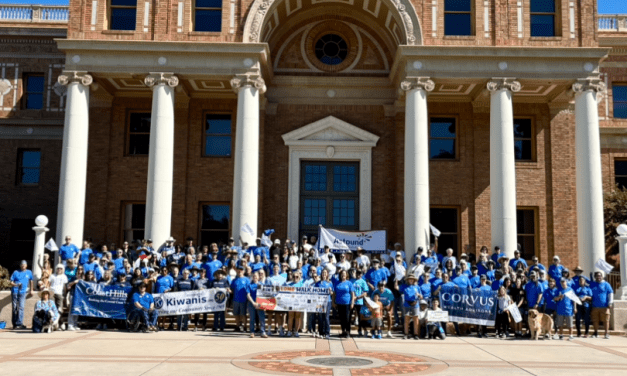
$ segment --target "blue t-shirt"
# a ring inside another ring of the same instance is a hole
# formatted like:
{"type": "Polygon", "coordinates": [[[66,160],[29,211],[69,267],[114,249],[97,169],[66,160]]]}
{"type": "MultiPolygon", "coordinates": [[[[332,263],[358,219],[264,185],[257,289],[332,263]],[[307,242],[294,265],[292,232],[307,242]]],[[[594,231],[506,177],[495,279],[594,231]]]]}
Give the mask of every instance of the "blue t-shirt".
{"type": "Polygon", "coordinates": [[[59,255],[64,262],[68,259],[73,258],[79,253],[79,249],[73,244],[68,244],[70,245],[61,245],[59,248],[59,255]]]}
{"type": "Polygon", "coordinates": [[[280,274],[276,275],[274,275],[270,277],[269,276],[266,280],[268,284],[276,287],[277,286],[282,286],[286,283],[286,279],[280,274]]]}
{"type": "Polygon", "coordinates": [[[379,289],[377,289],[373,292],[372,296],[377,295],[379,295],[381,303],[382,303],[384,307],[386,307],[390,305],[394,300],[394,294],[387,288],[386,287],[382,293],[379,289]]]}
{"type": "Polygon", "coordinates": [[[562,276],[562,272],[564,269],[564,265],[563,267],[560,263],[559,265],[551,265],[548,270],[548,275],[552,278],[558,283],[562,276]]]}
{"type": "Polygon", "coordinates": [[[167,275],[165,276],[159,276],[156,281],[154,287],[155,293],[164,293],[168,290],[171,290],[174,286],[174,280],[171,275],[167,275]]]}
{"type": "Polygon", "coordinates": [[[154,302],[153,296],[149,293],[144,293],[144,295],[140,295],[140,293],[134,293],[132,300],[133,304],[135,307],[135,303],[139,302],[139,304],[143,307],[147,309],[151,308],[150,307],[154,302]]]}
{"type": "Polygon", "coordinates": [[[89,248],[87,248],[80,251],[79,264],[81,265],[86,264],[89,260],[89,255],[92,254],[93,254],[93,250],[89,248]]]}
{"type": "Polygon", "coordinates": [[[437,278],[435,277],[430,280],[430,284],[432,289],[432,293],[436,291],[442,284],[443,282],[441,278],[437,278]]]}
{"type": "Polygon", "coordinates": [[[460,275],[453,279],[453,283],[455,283],[458,287],[467,289],[470,286],[470,282],[468,278],[465,274],[460,274],[460,275]]]}
{"type": "Polygon", "coordinates": [[[487,285],[483,286],[480,286],[478,289],[481,291],[490,291],[491,293],[492,289],[491,286],[487,285]]]}
{"type": "Polygon", "coordinates": [[[545,305],[545,309],[556,310],[557,306],[557,302],[556,302],[552,299],[556,298],[559,294],[559,290],[556,288],[547,288],[543,293],[543,298],[545,305]]]}
{"type": "Polygon", "coordinates": [[[586,282],[586,285],[590,285],[591,281],[591,280],[586,277],[582,275],[580,276],[574,276],[572,279],[575,289],[579,287],[579,281],[582,277],[586,282]]]}
{"type": "Polygon", "coordinates": [[[568,316],[572,316],[574,311],[574,305],[572,300],[566,296],[564,294],[570,291],[574,291],[569,287],[568,287],[560,292],[564,295],[562,300],[557,302],[557,314],[559,315],[568,316]]]}
{"type": "Polygon", "coordinates": [[[582,299],[586,297],[592,297],[592,290],[587,286],[579,286],[575,291],[576,295],[582,300],[582,306],[585,307],[589,307],[590,303],[590,301],[583,301],[582,299]]]}
{"type": "Polygon", "coordinates": [[[471,288],[475,289],[480,287],[481,284],[479,275],[475,276],[474,276],[469,279],[471,288]]]}
{"type": "Polygon", "coordinates": [[[336,304],[349,305],[351,302],[351,294],[355,291],[353,283],[349,281],[339,282],[335,287],[335,300],[336,304]]]}
{"type": "Polygon", "coordinates": [[[429,283],[425,283],[419,286],[421,295],[423,296],[423,299],[427,299],[428,301],[431,297],[431,286],[429,283]]]}
{"type": "Polygon", "coordinates": [[[304,282],[301,280],[297,282],[293,281],[292,281],[285,283],[285,286],[296,287],[302,287],[304,286],[304,282]]]}
{"type": "Polygon", "coordinates": [[[251,281],[246,288],[247,294],[251,294],[250,295],[253,301],[256,301],[256,297],[258,288],[260,287],[259,283],[254,283],[251,281]]]}
{"type": "Polygon", "coordinates": [[[592,292],[592,308],[609,308],[609,296],[614,293],[613,289],[609,283],[605,281],[599,282],[601,283],[593,282],[589,285],[592,292]]]}
{"type": "Polygon", "coordinates": [[[14,271],[11,277],[11,281],[17,284],[21,284],[21,286],[17,286],[12,288],[12,293],[26,293],[29,289],[29,282],[33,280],[33,276],[31,271],[27,269],[27,270],[23,271],[19,270],[14,271]]]}
{"type": "Polygon", "coordinates": [[[374,270],[374,268],[368,277],[368,282],[377,288],[379,281],[382,281],[387,282],[387,275],[386,271],[384,271],[388,269],[382,269],[374,270]]]}
{"type": "MultiPolygon", "coordinates": [[[[315,287],[320,288],[324,288],[333,290],[333,285],[330,281],[326,281],[320,280],[314,284],[315,287]]],[[[329,301],[331,301],[331,294],[329,297],[329,301]]]]}
{"type": "MultiPolygon", "coordinates": [[[[524,285],[524,288],[529,308],[533,308],[538,301],[538,296],[542,296],[545,290],[544,285],[539,282],[535,283],[531,281],[524,285]]],[[[541,300],[538,304],[539,305],[543,304],[541,300]]]]}
{"type": "Polygon", "coordinates": [[[403,289],[404,305],[406,307],[415,307],[415,305],[413,306],[409,303],[413,303],[418,301],[418,296],[421,292],[419,287],[416,285],[408,285],[403,289]]]}
{"type": "Polygon", "coordinates": [[[121,273],[124,271],[124,262],[125,258],[124,257],[120,257],[113,260],[115,266],[115,270],[121,273]]]}
{"type": "Polygon", "coordinates": [[[194,284],[194,282],[190,279],[185,279],[181,278],[176,281],[176,286],[178,291],[189,291],[193,290],[194,284]]]}
{"type": "Polygon", "coordinates": [[[502,279],[500,280],[495,280],[493,281],[491,286],[493,291],[498,291],[498,289],[503,285],[503,281],[502,279]]]}
{"type": "Polygon", "coordinates": [[[233,301],[240,303],[245,303],[247,300],[248,287],[250,284],[250,280],[246,277],[236,277],[231,283],[231,289],[233,293],[233,301]]]}
{"type": "Polygon", "coordinates": [[[521,258],[519,259],[515,259],[515,258],[510,260],[509,264],[513,269],[517,269],[516,268],[519,263],[522,263],[525,269],[529,268],[525,260],[521,258]]]}
{"type": "MultiPolygon", "coordinates": [[[[369,291],[369,288],[366,282],[361,278],[354,280],[353,282],[355,294],[356,297],[364,293],[369,291]]],[[[359,298],[361,299],[356,299],[355,304],[358,305],[364,305],[363,298],[359,298]]]]}

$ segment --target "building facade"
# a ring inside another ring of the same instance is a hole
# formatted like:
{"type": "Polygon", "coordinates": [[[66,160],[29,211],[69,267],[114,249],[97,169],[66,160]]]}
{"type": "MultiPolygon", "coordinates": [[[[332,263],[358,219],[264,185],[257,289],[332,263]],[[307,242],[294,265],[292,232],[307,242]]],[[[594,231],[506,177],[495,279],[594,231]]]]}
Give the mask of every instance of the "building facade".
{"type": "Polygon", "coordinates": [[[246,223],[257,233],[272,227],[280,238],[316,234],[318,225],[349,230],[387,229],[388,240],[401,242],[408,252],[430,244],[429,223],[441,230],[440,247],[474,253],[482,246],[499,246],[511,255],[519,242],[525,258],[537,255],[544,264],[559,254],[564,264],[592,269],[594,262],[605,255],[601,193],[627,183],[627,32],[624,16],[604,17],[596,14],[596,1],[491,1],[340,0],[188,0],[172,3],[127,0],[93,1],[70,0],[69,12],[62,8],[16,7],[2,15],[0,152],[3,156],[0,215],[0,245],[3,258],[18,259],[31,253],[33,217],[46,213],[55,240],[70,234],[76,243],[85,237],[106,244],[151,237],[158,244],[171,235],[180,240],[191,237],[201,244],[241,236],[250,243],[255,237],[240,231],[246,223]]]}

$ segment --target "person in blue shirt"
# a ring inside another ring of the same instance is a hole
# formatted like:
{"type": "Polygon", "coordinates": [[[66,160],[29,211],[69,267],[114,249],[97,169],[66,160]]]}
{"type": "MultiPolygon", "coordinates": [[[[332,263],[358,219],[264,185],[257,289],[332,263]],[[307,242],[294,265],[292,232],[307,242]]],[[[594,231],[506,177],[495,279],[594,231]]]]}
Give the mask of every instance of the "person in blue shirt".
{"type": "Polygon", "coordinates": [[[252,273],[252,279],[250,283],[247,287],[247,306],[250,319],[249,325],[250,337],[254,338],[255,329],[256,323],[260,326],[261,338],[268,338],[265,329],[265,310],[259,309],[260,305],[256,301],[257,291],[261,285],[259,279],[259,272],[252,273]]]}
{"type": "Polygon", "coordinates": [[[65,243],[59,247],[59,255],[61,259],[64,266],[67,266],[67,259],[77,259],[77,255],[79,254],[79,250],[77,246],[71,243],[71,237],[66,235],[65,239],[65,243]]]}
{"type": "Polygon", "coordinates": [[[419,312],[420,308],[418,304],[422,297],[420,289],[417,285],[417,279],[415,275],[409,274],[406,278],[407,284],[402,287],[402,290],[404,303],[403,303],[405,319],[404,326],[404,334],[403,339],[408,339],[409,335],[409,324],[412,320],[414,324],[414,339],[418,339],[419,331],[419,312]]]}
{"type": "Polygon", "coordinates": [[[575,275],[572,279],[574,287],[572,288],[574,289],[578,288],[580,285],[579,279],[583,279],[585,280],[585,284],[589,286],[591,282],[591,280],[583,275],[584,269],[579,266],[577,266],[574,270],[575,275]]]}
{"type": "Polygon", "coordinates": [[[467,289],[470,288],[470,283],[469,279],[466,274],[463,273],[463,269],[461,265],[457,265],[455,268],[456,276],[453,280],[453,283],[459,287],[463,289],[467,289]]]}
{"type": "Polygon", "coordinates": [[[341,331],[340,338],[346,338],[350,337],[351,326],[350,319],[350,314],[355,302],[355,290],[353,285],[348,278],[348,272],[342,269],[339,273],[339,281],[334,289],[335,297],[333,306],[336,308],[340,317],[341,327],[341,331]]]}
{"type": "Polygon", "coordinates": [[[244,332],[246,328],[244,328],[246,319],[247,299],[248,287],[251,281],[246,277],[244,275],[244,269],[243,265],[237,266],[236,277],[231,283],[230,289],[231,289],[233,296],[233,314],[235,317],[236,323],[235,332],[244,332]]]}
{"type": "Polygon", "coordinates": [[[600,320],[604,323],[605,334],[604,338],[609,339],[610,308],[613,303],[614,292],[610,284],[604,280],[604,274],[600,271],[596,271],[594,274],[594,281],[589,285],[592,292],[591,314],[594,330],[594,338],[598,337],[598,331],[600,320]]]}
{"type": "Polygon", "coordinates": [[[538,310],[542,306],[542,302],[543,294],[545,290],[544,285],[539,282],[537,273],[531,271],[530,276],[531,281],[525,284],[524,288],[528,306],[528,309],[533,309],[538,310]]]}
{"type": "Polygon", "coordinates": [[[373,291],[372,296],[379,295],[380,299],[378,300],[383,304],[382,320],[385,320],[387,318],[388,325],[387,326],[387,338],[394,338],[391,332],[392,322],[392,312],[394,300],[394,295],[391,290],[385,287],[386,283],[384,281],[380,281],[377,290],[373,291]]]}
{"type": "Polygon", "coordinates": [[[199,275],[200,270],[205,270],[198,267],[199,266],[194,266],[191,270],[190,280],[191,280],[194,284],[196,280],[200,278],[200,273],[199,275]]]}
{"type": "Polygon", "coordinates": [[[471,268],[471,276],[469,279],[470,285],[472,289],[476,289],[480,287],[481,286],[481,282],[480,277],[478,271],[478,267],[473,265],[471,268]]]}
{"type": "Polygon", "coordinates": [[[326,268],[321,271],[320,280],[314,284],[315,287],[328,289],[330,294],[327,308],[324,313],[318,313],[319,328],[319,332],[320,336],[328,340],[330,336],[330,316],[331,308],[333,301],[333,284],[329,280],[329,272],[326,268]]]}
{"type": "Polygon", "coordinates": [[[548,271],[549,277],[554,279],[557,283],[562,277],[562,271],[564,270],[564,266],[561,265],[559,256],[555,255],[553,258],[553,264],[549,267],[548,271]]]}
{"type": "Polygon", "coordinates": [[[202,265],[202,268],[206,270],[209,281],[212,282],[214,277],[214,273],[223,266],[222,262],[218,260],[218,251],[217,249],[213,249],[211,255],[211,260],[206,262],[202,265]]]}
{"type": "Polygon", "coordinates": [[[20,264],[20,270],[14,271],[10,278],[12,303],[12,323],[13,329],[26,329],[26,325],[23,325],[25,300],[28,297],[32,296],[33,288],[33,276],[31,271],[27,269],[27,262],[23,259],[20,264]]]}
{"type": "Polygon", "coordinates": [[[495,269],[497,269],[501,266],[500,265],[498,261],[501,252],[500,247],[496,246],[494,248],[494,252],[490,257],[492,261],[493,261],[495,265],[495,269]]]}
{"type": "Polygon", "coordinates": [[[355,320],[358,325],[358,336],[361,338],[364,332],[367,337],[368,331],[367,327],[364,327],[362,333],[361,321],[359,321],[359,314],[364,303],[364,297],[368,296],[368,292],[370,291],[368,284],[362,278],[363,274],[362,270],[358,269],[351,269],[351,273],[353,278],[350,279],[353,284],[355,293],[355,302],[353,311],[355,315],[355,320]]]}
{"type": "Polygon", "coordinates": [[[116,257],[113,261],[116,272],[119,273],[123,271],[124,267],[124,260],[126,260],[126,259],[123,254],[123,250],[121,249],[117,249],[116,252],[116,257]]]}
{"type": "Polygon", "coordinates": [[[443,283],[442,279],[443,273],[442,275],[442,270],[438,268],[435,272],[435,276],[429,280],[432,290],[432,295],[436,295],[435,291],[439,289],[440,285],[443,283]]]}
{"type": "MultiPolygon", "coordinates": [[[[287,337],[299,337],[299,331],[302,318],[302,312],[294,311],[288,311],[288,326],[287,337]]],[[[303,287],[302,275],[300,269],[298,269],[292,273],[292,280],[285,283],[285,286],[294,287],[303,287]]]]}
{"type": "Polygon", "coordinates": [[[370,290],[374,290],[380,281],[387,281],[387,274],[380,266],[380,261],[377,259],[372,260],[373,266],[372,270],[370,274],[366,276],[366,281],[368,286],[370,290]]]}
{"type": "Polygon", "coordinates": [[[503,284],[503,274],[501,270],[496,270],[494,275],[495,275],[494,281],[492,282],[491,286],[493,290],[494,291],[498,291],[498,290],[503,284]]]}
{"type": "Polygon", "coordinates": [[[145,283],[142,283],[139,287],[139,291],[133,294],[132,300],[133,308],[139,313],[142,320],[147,326],[149,331],[157,331],[156,324],[158,317],[158,311],[154,307],[154,300],[151,294],[146,292],[147,287],[145,283]]]}
{"type": "MultiPolygon", "coordinates": [[[[219,269],[214,272],[213,282],[212,280],[211,284],[211,288],[222,288],[226,290],[227,298],[228,300],[229,289],[230,291],[230,285],[226,278],[226,273],[223,269],[219,269]]],[[[212,331],[224,331],[225,325],[225,311],[218,311],[214,313],[213,326],[212,331]]]]}
{"type": "Polygon", "coordinates": [[[569,329],[569,340],[573,340],[573,316],[576,312],[576,308],[574,302],[566,294],[574,291],[568,285],[568,281],[565,277],[560,280],[561,289],[559,295],[554,299],[557,303],[557,314],[556,325],[559,329],[559,338],[563,339],[564,326],[569,329]]]}
{"type": "MultiPolygon", "coordinates": [[[[493,291],[492,290],[491,286],[488,285],[488,280],[486,275],[481,275],[480,278],[480,285],[478,289],[480,291],[489,292],[493,291]]],[[[485,325],[479,325],[478,328],[477,334],[479,338],[487,338],[487,326],[485,325]]]]}
{"type": "Polygon", "coordinates": [[[546,267],[543,264],[539,263],[539,261],[538,257],[534,255],[532,258],[532,261],[528,268],[528,272],[530,273],[532,269],[536,267],[539,269],[543,271],[546,271],[546,267]]]}
{"type": "MultiPolygon", "coordinates": [[[[176,290],[180,292],[181,291],[189,291],[193,290],[194,285],[193,281],[189,278],[190,276],[190,272],[187,268],[182,271],[182,278],[179,278],[176,282],[176,290]]],[[[184,314],[182,315],[177,315],[177,329],[180,331],[187,331],[189,322],[189,314],[184,314]]]]}
{"type": "Polygon", "coordinates": [[[83,265],[85,273],[90,272],[88,271],[93,271],[96,279],[96,281],[98,281],[102,278],[103,272],[103,271],[96,259],[96,255],[92,253],[89,256],[89,262],[83,265]]]}
{"type": "Polygon", "coordinates": [[[522,264],[524,268],[525,269],[529,268],[525,260],[521,258],[521,255],[520,250],[515,250],[514,253],[514,258],[509,261],[509,264],[512,269],[517,269],[518,265],[522,264]]]}
{"type": "Polygon", "coordinates": [[[83,265],[89,262],[89,257],[92,253],[93,255],[93,250],[91,248],[88,247],[82,248],[79,253],[79,264],[83,265]]]}
{"type": "Polygon", "coordinates": [[[560,292],[557,288],[556,283],[554,279],[550,278],[548,282],[548,287],[543,293],[543,297],[542,299],[544,303],[543,305],[542,312],[549,315],[554,317],[557,308],[557,304],[554,299],[558,296],[560,292]]]}
{"type": "Polygon", "coordinates": [[[584,339],[588,336],[589,332],[590,322],[590,303],[592,300],[592,291],[586,282],[585,278],[578,278],[579,286],[575,289],[575,293],[583,304],[577,305],[576,308],[575,324],[577,331],[577,337],[581,337],[581,321],[584,321],[585,328],[584,339]]]}

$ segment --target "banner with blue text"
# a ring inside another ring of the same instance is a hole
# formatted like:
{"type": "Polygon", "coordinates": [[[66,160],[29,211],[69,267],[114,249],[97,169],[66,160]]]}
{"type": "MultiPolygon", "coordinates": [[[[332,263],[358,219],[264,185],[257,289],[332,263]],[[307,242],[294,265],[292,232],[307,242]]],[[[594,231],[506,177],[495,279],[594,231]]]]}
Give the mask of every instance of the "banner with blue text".
{"type": "Polygon", "coordinates": [[[333,252],[340,253],[345,253],[349,251],[354,252],[359,247],[363,248],[366,252],[375,253],[382,253],[386,251],[386,230],[373,231],[350,232],[324,228],[320,226],[317,248],[321,250],[327,245],[333,252]]]}
{"type": "Polygon", "coordinates": [[[94,283],[79,281],[76,285],[72,305],[71,314],[76,315],[103,318],[126,320],[126,306],[127,296],[132,287],[105,286],[94,283]]]}
{"type": "Polygon", "coordinates": [[[322,313],[326,312],[328,305],[330,293],[329,289],[314,287],[271,286],[262,286],[257,292],[256,302],[260,305],[259,309],[274,311],[294,311],[299,312],[322,313]]]}
{"type": "Polygon", "coordinates": [[[449,317],[449,321],[456,322],[493,326],[495,323],[497,304],[496,291],[487,291],[463,289],[456,286],[441,286],[440,297],[442,310],[448,311],[449,317]]]}
{"type": "Polygon", "coordinates": [[[210,289],[175,292],[162,294],[153,294],[156,308],[160,316],[164,316],[179,315],[201,313],[225,311],[226,305],[226,290],[222,288],[210,289]]]}

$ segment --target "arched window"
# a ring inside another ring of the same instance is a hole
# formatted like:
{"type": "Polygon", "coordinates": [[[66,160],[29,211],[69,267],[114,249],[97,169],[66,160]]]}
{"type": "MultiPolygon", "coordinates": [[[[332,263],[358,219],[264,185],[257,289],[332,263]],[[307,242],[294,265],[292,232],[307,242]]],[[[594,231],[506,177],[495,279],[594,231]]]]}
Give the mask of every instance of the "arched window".
{"type": "Polygon", "coordinates": [[[556,4],[555,0],[530,0],[530,35],[533,37],[551,37],[557,35],[556,16],[556,4]]]}
{"type": "Polygon", "coordinates": [[[444,7],[444,34],[454,36],[466,36],[473,35],[473,24],[471,15],[472,13],[472,4],[471,0],[445,0],[444,7]]]}

